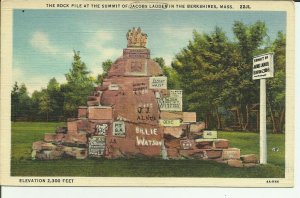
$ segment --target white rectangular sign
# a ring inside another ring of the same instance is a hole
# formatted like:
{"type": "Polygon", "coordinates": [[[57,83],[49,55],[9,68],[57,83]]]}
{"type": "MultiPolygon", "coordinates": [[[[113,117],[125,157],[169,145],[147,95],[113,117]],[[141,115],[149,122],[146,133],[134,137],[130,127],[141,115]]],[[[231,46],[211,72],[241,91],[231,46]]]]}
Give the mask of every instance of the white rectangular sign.
{"type": "Polygon", "coordinates": [[[152,89],[167,89],[167,77],[163,76],[158,76],[160,77],[150,77],[149,82],[149,88],[152,89]]]}
{"type": "Polygon", "coordinates": [[[253,59],[253,74],[252,79],[255,80],[260,79],[271,78],[274,76],[273,57],[273,53],[266,53],[268,54],[264,54],[257,56],[256,55],[253,59]]]}
{"type": "Polygon", "coordinates": [[[170,94],[169,97],[166,97],[157,99],[159,106],[161,111],[182,111],[182,90],[170,90],[170,94]]]}

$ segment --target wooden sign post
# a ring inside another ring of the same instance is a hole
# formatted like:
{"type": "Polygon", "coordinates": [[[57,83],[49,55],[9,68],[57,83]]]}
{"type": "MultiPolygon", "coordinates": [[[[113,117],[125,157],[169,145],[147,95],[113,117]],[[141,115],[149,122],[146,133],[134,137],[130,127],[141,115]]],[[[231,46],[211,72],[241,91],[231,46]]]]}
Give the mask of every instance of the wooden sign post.
{"type": "Polygon", "coordinates": [[[269,53],[265,54],[259,55],[253,58],[253,77],[252,75],[253,80],[260,80],[260,164],[267,164],[267,140],[266,119],[266,78],[271,78],[274,76],[273,57],[273,53],[269,53]]]}

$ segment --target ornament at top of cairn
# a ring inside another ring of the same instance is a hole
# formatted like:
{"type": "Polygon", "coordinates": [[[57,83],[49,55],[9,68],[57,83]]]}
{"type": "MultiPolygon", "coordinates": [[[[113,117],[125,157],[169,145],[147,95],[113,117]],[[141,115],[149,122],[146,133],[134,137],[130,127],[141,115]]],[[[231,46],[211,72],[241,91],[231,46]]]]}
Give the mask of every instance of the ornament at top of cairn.
{"type": "Polygon", "coordinates": [[[142,32],[140,27],[136,28],[134,27],[131,29],[129,29],[126,35],[127,39],[127,47],[145,47],[147,42],[147,34],[146,34],[142,32]]]}

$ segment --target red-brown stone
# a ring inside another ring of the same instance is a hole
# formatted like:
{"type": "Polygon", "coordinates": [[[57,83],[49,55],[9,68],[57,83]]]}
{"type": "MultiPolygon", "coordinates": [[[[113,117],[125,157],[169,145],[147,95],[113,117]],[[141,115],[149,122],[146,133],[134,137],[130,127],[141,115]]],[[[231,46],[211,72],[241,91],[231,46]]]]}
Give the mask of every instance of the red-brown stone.
{"type": "Polygon", "coordinates": [[[206,154],[209,159],[213,159],[220,158],[222,155],[222,150],[206,150],[206,154]]]}
{"type": "Polygon", "coordinates": [[[55,140],[56,134],[54,133],[48,133],[44,134],[44,141],[47,142],[54,142],[55,140]]]}
{"type": "Polygon", "coordinates": [[[87,116],[87,107],[85,106],[80,106],[78,109],[78,117],[81,118],[86,118],[87,116]]]}
{"type": "Polygon", "coordinates": [[[165,142],[165,146],[168,148],[175,148],[180,149],[181,147],[180,143],[180,139],[174,139],[167,141],[166,139],[165,142]]]}
{"type": "Polygon", "coordinates": [[[41,141],[35,141],[37,142],[33,142],[32,147],[33,150],[42,150],[42,144],[45,142],[41,141]]]}
{"type": "Polygon", "coordinates": [[[98,120],[107,120],[112,119],[112,108],[110,107],[106,107],[100,106],[98,107],[89,107],[88,110],[88,117],[89,119],[98,120]]]}
{"type": "Polygon", "coordinates": [[[174,148],[171,148],[167,149],[167,154],[168,158],[172,159],[176,159],[180,156],[179,155],[178,149],[174,148]]]}
{"type": "Polygon", "coordinates": [[[219,140],[215,140],[214,145],[215,143],[215,148],[228,149],[229,145],[229,141],[224,139],[217,139],[219,140]]]}
{"type": "Polygon", "coordinates": [[[77,119],[73,119],[75,120],[71,120],[67,122],[68,133],[74,133],[72,134],[77,133],[78,128],[77,127],[77,119]]]}

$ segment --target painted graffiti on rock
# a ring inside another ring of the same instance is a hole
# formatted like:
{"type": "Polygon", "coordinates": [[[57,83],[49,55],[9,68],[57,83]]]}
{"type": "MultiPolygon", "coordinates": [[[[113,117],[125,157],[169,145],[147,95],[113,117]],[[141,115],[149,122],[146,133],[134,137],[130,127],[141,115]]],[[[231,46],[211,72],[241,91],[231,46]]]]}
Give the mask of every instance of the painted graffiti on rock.
{"type": "Polygon", "coordinates": [[[156,121],[157,119],[155,115],[154,116],[152,112],[153,104],[151,103],[147,103],[149,104],[140,104],[137,109],[138,116],[137,117],[137,121],[156,121]]]}
{"type": "Polygon", "coordinates": [[[133,93],[136,95],[140,95],[148,93],[148,85],[146,85],[146,83],[141,82],[139,83],[133,83],[133,93]]]}
{"type": "Polygon", "coordinates": [[[180,141],[181,147],[181,148],[185,150],[192,149],[193,144],[191,140],[182,140],[180,141]]]}
{"type": "Polygon", "coordinates": [[[99,135],[104,135],[104,137],[107,133],[108,128],[108,124],[104,123],[106,124],[97,124],[96,127],[96,134],[99,135]]]}
{"type": "Polygon", "coordinates": [[[105,137],[103,136],[91,136],[93,137],[89,138],[89,156],[95,157],[99,157],[103,156],[106,144],[105,143],[105,137]]]}
{"type": "Polygon", "coordinates": [[[156,128],[148,128],[136,127],[136,142],[137,146],[160,146],[162,145],[162,141],[161,140],[157,140],[152,137],[154,137],[159,135],[158,133],[158,129],[156,128]],[[149,137],[151,136],[152,138],[149,137]]]}
{"type": "Polygon", "coordinates": [[[117,122],[113,122],[113,135],[116,136],[125,136],[125,131],[126,133],[125,129],[125,125],[124,121],[115,121],[117,122]]]}
{"type": "Polygon", "coordinates": [[[170,90],[170,95],[167,97],[159,98],[157,99],[159,106],[160,110],[163,111],[182,111],[182,90],[170,90]]]}

